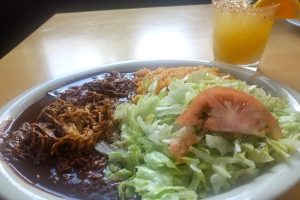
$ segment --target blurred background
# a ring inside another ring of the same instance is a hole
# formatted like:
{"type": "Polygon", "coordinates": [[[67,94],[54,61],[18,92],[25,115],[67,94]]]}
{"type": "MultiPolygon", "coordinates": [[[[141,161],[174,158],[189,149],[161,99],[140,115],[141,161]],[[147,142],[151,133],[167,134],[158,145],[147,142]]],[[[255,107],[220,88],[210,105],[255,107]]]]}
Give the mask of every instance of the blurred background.
{"type": "Polygon", "coordinates": [[[19,43],[23,40],[52,16],[56,13],[67,12],[92,11],[98,10],[117,9],[135,8],[148,7],[169,6],[189,5],[210,3],[212,0],[105,0],[35,0],[0,0],[0,25],[1,29],[0,34],[0,59],[11,50],[19,43]]]}

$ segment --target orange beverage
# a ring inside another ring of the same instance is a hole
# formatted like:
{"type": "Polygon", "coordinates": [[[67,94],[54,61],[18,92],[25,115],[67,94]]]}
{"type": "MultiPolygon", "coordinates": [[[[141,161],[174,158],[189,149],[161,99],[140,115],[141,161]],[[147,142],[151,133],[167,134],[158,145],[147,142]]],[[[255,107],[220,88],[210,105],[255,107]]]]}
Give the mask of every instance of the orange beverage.
{"type": "Polygon", "coordinates": [[[213,43],[213,47],[215,59],[221,61],[232,64],[243,65],[257,65],[262,55],[275,19],[278,5],[274,5],[263,7],[255,8],[241,0],[213,0],[214,24],[213,43]]]}

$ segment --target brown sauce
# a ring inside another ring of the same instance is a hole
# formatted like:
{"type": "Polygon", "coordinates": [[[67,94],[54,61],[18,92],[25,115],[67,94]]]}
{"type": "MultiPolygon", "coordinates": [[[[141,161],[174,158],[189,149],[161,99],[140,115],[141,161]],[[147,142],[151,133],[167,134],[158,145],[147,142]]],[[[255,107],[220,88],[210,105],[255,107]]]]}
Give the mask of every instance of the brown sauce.
{"type": "MultiPolygon", "coordinates": [[[[3,140],[0,146],[1,156],[20,176],[33,185],[43,190],[61,197],[69,199],[118,199],[117,184],[106,183],[104,179],[104,171],[107,161],[107,157],[98,152],[93,148],[81,153],[79,159],[74,154],[74,159],[76,158],[78,161],[66,170],[60,170],[58,164],[63,158],[51,155],[43,162],[37,163],[32,159],[26,158],[26,154],[21,156],[17,155],[15,149],[11,149],[14,143],[6,143],[14,132],[20,129],[23,123],[34,123],[40,120],[39,116],[45,107],[54,102],[59,98],[63,97],[67,99],[69,98],[67,93],[69,86],[65,86],[53,92],[50,92],[42,98],[27,108],[11,123],[6,122],[0,123],[6,128],[10,126],[9,130],[1,130],[0,137],[3,140]]],[[[118,100],[115,103],[127,101],[131,98],[134,93],[134,90],[128,92],[127,96],[117,94],[124,92],[123,89],[127,87],[123,84],[122,88],[115,91],[108,90],[106,91],[108,96],[112,93],[118,96],[113,98],[118,100]]],[[[71,85],[77,87],[95,79],[105,79],[106,75],[101,74],[97,77],[90,78],[79,81],[71,85]]],[[[126,79],[132,80],[133,76],[131,73],[125,73],[121,75],[126,79]]],[[[68,154],[68,159],[72,158],[73,154],[68,154]]]]}
{"type": "MultiPolygon", "coordinates": [[[[20,176],[33,185],[43,190],[58,196],[68,199],[105,199],[110,200],[118,199],[117,185],[105,183],[102,178],[103,174],[103,168],[97,169],[91,169],[91,172],[102,177],[94,179],[91,177],[87,177],[83,174],[85,170],[79,169],[74,169],[67,172],[62,173],[58,172],[55,167],[55,160],[50,160],[46,163],[35,165],[32,161],[28,160],[22,160],[11,157],[7,157],[11,160],[8,161],[10,165],[20,176]]],[[[95,151],[90,156],[100,155],[101,154],[95,151]]]]}

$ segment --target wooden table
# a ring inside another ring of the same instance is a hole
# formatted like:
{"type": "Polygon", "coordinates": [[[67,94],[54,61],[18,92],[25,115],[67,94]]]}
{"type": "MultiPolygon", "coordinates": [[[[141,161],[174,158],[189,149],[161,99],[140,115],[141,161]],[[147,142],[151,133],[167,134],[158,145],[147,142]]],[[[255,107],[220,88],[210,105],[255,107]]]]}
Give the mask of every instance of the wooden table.
{"type": "MultiPolygon", "coordinates": [[[[194,6],[165,7],[155,8],[133,9],[74,13],[64,13],[55,15],[3,58],[0,61],[0,107],[24,91],[43,82],[62,75],[95,67],[105,63],[137,59],[199,59],[212,60],[212,14],[210,5],[198,5],[194,6]]],[[[279,19],[275,25],[263,57],[261,70],[266,76],[284,83],[300,92],[300,28],[291,25],[279,19]]],[[[300,199],[300,183],[278,199],[300,199]]]]}

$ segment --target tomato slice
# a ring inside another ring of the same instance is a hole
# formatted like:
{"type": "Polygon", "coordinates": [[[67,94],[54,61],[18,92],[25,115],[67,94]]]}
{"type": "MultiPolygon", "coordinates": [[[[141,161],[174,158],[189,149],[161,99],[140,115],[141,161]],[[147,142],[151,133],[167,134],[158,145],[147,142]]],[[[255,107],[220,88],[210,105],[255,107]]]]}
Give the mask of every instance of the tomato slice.
{"type": "Polygon", "coordinates": [[[244,92],[235,89],[217,86],[217,87],[209,88],[199,94],[176,120],[177,123],[183,126],[197,126],[201,128],[204,128],[210,131],[223,132],[228,132],[252,135],[260,136],[264,136],[267,134],[271,134],[273,138],[278,139],[282,137],[282,133],[278,123],[270,111],[259,101],[252,96],[244,92]]]}
{"type": "Polygon", "coordinates": [[[176,157],[180,157],[186,154],[191,146],[196,143],[197,143],[197,137],[194,133],[190,127],[184,127],[184,129],[182,129],[181,133],[178,137],[172,138],[171,142],[168,148],[169,152],[176,157]]]}

